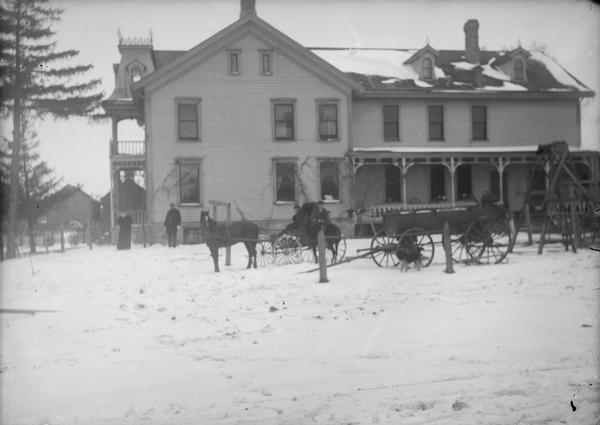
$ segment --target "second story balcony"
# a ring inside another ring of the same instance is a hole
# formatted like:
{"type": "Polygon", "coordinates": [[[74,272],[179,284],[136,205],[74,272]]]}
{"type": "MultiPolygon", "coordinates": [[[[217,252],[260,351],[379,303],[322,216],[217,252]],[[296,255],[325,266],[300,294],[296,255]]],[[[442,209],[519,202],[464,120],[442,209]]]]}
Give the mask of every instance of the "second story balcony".
{"type": "Polygon", "coordinates": [[[110,157],[120,156],[145,157],[145,140],[122,140],[114,141],[114,140],[110,142],[110,157]]]}

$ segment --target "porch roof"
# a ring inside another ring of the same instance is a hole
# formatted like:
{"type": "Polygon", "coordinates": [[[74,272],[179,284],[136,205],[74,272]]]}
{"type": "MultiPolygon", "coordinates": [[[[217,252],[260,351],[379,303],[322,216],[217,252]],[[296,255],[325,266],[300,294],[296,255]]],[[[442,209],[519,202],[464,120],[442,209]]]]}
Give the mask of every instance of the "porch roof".
{"type": "MultiPolygon", "coordinates": [[[[514,155],[519,156],[525,155],[529,156],[537,153],[539,145],[524,145],[522,146],[475,146],[453,147],[431,147],[427,146],[423,147],[407,146],[383,146],[364,148],[354,148],[349,152],[349,156],[356,158],[378,158],[401,157],[437,157],[460,156],[471,156],[475,157],[495,155],[500,156],[514,155]]],[[[600,156],[600,151],[578,147],[569,147],[569,153],[578,157],[595,157],[600,156]]]]}

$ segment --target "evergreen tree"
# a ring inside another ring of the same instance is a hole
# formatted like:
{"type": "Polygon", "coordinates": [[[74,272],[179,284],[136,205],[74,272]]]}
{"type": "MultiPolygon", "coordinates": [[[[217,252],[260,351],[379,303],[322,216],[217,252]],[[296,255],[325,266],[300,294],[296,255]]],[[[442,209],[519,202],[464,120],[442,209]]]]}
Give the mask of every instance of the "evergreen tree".
{"type": "Polygon", "coordinates": [[[46,200],[56,188],[59,182],[53,175],[53,171],[46,162],[41,160],[37,150],[39,146],[39,141],[35,132],[29,128],[29,121],[25,118],[22,122],[22,132],[23,142],[21,159],[22,167],[20,175],[18,203],[18,215],[24,218],[26,222],[29,239],[30,253],[36,253],[36,247],[34,235],[37,226],[37,222],[40,217],[47,212],[47,206],[46,200]]]}
{"type": "Polygon", "coordinates": [[[0,9],[0,43],[2,50],[0,57],[0,79],[2,90],[2,113],[7,116],[12,115],[13,123],[13,141],[11,149],[8,223],[7,258],[14,258],[16,254],[15,245],[19,173],[22,166],[21,157],[23,148],[22,121],[25,115],[39,119],[49,115],[58,118],[67,118],[73,116],[93,116],[98,109],[103,94],[99,92],[100,80],[95,79],[89,80],[85,79],[85,74],[93,67],[89,65],[74,65],[70,63],[79,53],[75,50],[57,51],[52,26],[59,21],[62,10],[48,6],[49,0],[5,0],[0,9]]]}

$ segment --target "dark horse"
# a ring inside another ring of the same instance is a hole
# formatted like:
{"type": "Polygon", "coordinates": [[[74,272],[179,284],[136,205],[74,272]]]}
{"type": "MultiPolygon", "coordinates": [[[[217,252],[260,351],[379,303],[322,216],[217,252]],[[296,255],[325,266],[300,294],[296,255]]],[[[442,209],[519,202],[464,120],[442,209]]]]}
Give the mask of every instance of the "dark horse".
{"type": "Polygon", "coordinates": [[[303,204],[297,213],[297,232],[300,239],[300,243],[304,246],[308,246],[312,251],[316,262],[318,262],[317,251],[317,238],[319,230],[323,229],[325,237],[326,246],[332,253],[332,262],[336,263],[338,251],[338,246],[342,237],[340,228],[329,221],[329,213],[325,210],[320,208],[319,204],[313,202],[309,202],[303,204]]]}
{"type": "Polygon", "coordinates": [[[247,249],[249,258],[247,268],[251,268],[251,266],[257,267],[257,256],[256,245],[258,241],[259,229],[256,224],[246,220],[234,222],[230,224],[219,223],[209,217],[209,211],[201,211],[201,228],[204,240],[210,251],[213,258],[215,272],[219,272],[218,257],[218,251],[220,247],[225,247],[233,245],[242,241],[247,249]]]}

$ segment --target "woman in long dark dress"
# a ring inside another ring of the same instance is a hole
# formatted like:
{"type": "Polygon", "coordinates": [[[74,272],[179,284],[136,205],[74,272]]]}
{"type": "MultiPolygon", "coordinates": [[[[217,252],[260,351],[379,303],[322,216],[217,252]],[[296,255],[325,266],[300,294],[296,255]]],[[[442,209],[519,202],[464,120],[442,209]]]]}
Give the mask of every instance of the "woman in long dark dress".
{"type": "Polygon", "coordinates": [[[117,247],[117,250],[130,249],[131,245],[131,230],[132,220],[131,216],[129,214],[122,216],[118,217],[117,222],[119,226],[119,231],[117,247]]]}

